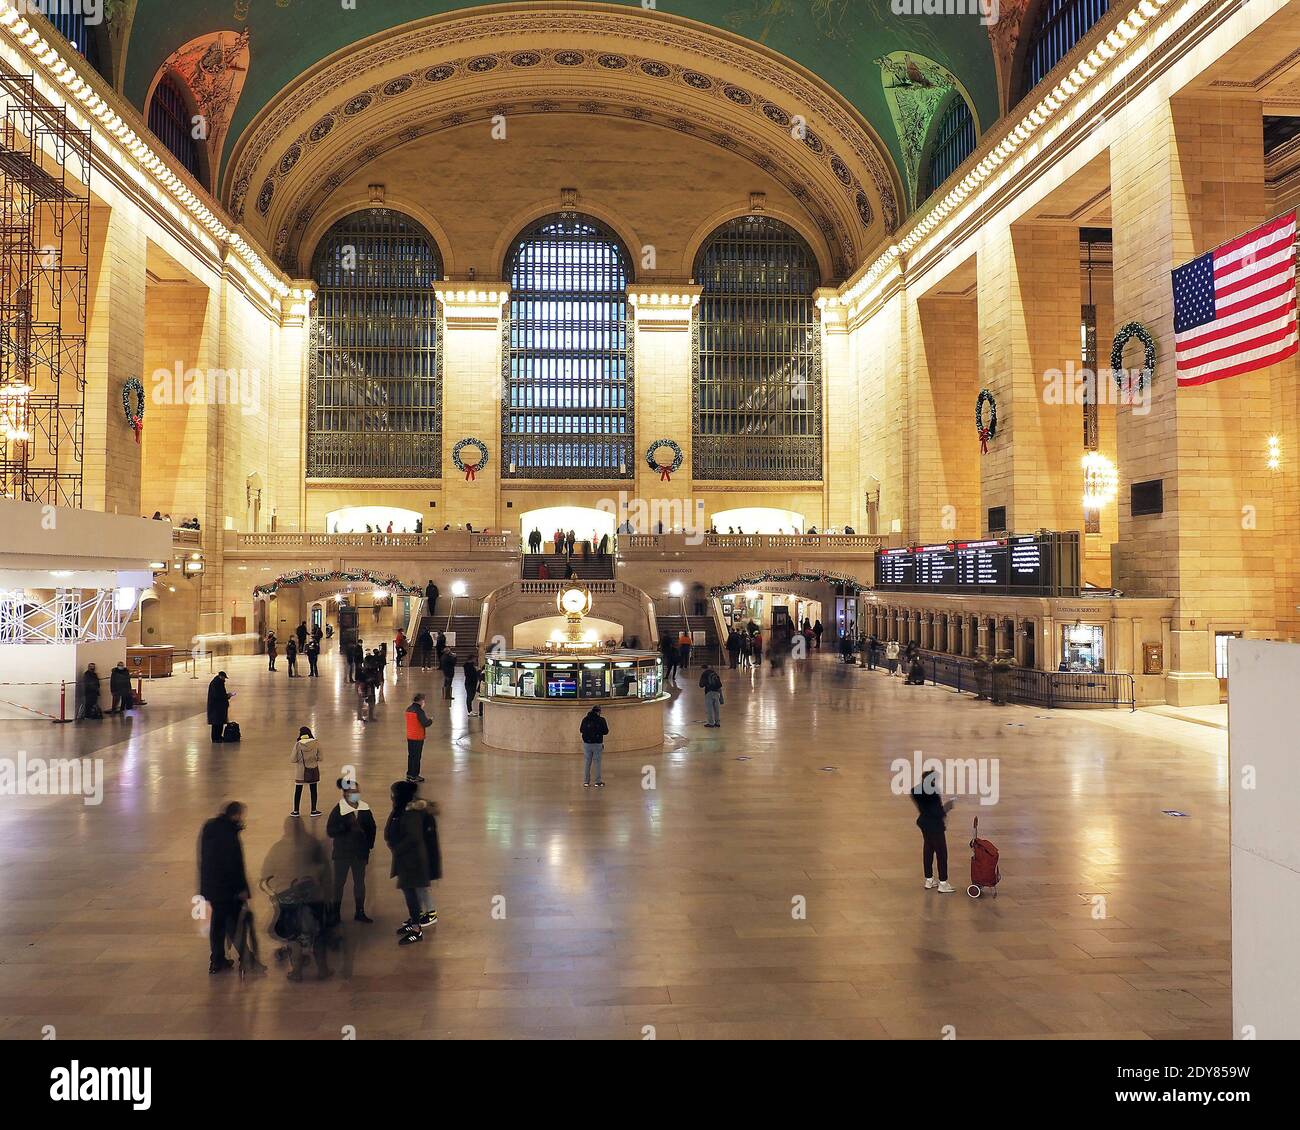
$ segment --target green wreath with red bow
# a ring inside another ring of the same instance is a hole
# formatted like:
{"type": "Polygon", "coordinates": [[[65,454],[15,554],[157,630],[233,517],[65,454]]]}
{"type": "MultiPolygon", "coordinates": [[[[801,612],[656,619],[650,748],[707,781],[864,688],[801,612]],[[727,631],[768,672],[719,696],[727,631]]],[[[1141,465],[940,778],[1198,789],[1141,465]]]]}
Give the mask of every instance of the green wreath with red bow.
{"type": "Polygon", "coordinates": [[[133,377],[127,379],[122,388],[122,402],[125,419],[132,428],[138,445],[143,425],[145,406],[145,390],[139,379],[133,377]],[[134,405],[131,403],[134,395],[134,405]]]}
{"type": "Polygon", "coordinates": [[[977,398],[975,413],[975,421],[980,442],[981,454],[986,454],[988,450],[988,442],[997,436],[997,411],[995,398],[988,389],[981,389],[977,398]],[[985,424],[983,416],[983,409],[986,402],[989,408],[989,422],[985,424]]]}
{"type": "Polygon", "coordinates": [[[469,437],[459,441],[454,447],[452,453],[452,460],[455,467],[465,475],[466,481],[471,482],[475,481],[476,475],[486,467],[489,457],[487,445],[477,438],[469,437]],[[477,463],[467,464],[462,460],[461,453],[467,447],[477,448],[481,453],[481,458],[477,463]]]}

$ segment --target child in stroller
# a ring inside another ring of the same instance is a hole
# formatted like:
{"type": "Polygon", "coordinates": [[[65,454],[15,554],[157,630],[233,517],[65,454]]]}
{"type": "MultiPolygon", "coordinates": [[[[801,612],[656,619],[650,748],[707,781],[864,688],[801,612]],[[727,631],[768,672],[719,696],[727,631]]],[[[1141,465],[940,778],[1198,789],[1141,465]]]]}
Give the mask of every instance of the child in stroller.
{"type": "Polygon", "coordinates": [[[336,943],[324,893],[317,880],[310,878],[294,879],[285,889],[275,890],[273,874],[262,879],[260,885],[271,901],[273,914],[270,929],[272,936],[284,943],[275,950],[276,962],[289,964],[288,980],[301,982],[309,950],[315,961],[318,979],[324,980],[332,975],[327,956],[328,948],[336,943]]]}

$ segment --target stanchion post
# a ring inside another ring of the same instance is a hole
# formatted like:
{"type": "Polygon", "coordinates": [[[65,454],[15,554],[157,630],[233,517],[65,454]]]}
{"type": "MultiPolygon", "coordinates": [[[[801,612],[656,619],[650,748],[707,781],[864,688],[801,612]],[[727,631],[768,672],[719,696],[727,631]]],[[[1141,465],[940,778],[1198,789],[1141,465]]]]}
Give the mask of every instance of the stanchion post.
{"type": "Polygon", "coordinates": [[[66,680],[60,681],[60,716],[56,719],[51,719],[53,724],[66,724],[71,721],[66,716],[66,680]]]}
{"type": "Polygon", "coordinates": [[[136,697],[135,706],[142,706],[147,705],[147,701],[143,699],[142,684],[142,676],[138,675],[137,679],[136,697]]]}

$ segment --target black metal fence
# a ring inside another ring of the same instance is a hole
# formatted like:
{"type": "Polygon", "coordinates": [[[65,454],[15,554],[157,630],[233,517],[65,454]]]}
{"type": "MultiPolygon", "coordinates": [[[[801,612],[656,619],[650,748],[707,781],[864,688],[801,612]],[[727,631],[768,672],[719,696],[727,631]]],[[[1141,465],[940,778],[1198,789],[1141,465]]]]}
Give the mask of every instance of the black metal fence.
{"type": "Polygon", "coordinates": [[[1051,708],[1074,705],[1126,707],[1135,712],[1135,687],[1133,675],[1124,673],[1050,672],[1018,667],[996,669],[969,659],[923,653],[921,659],[930,681],[997,702],[1014,702],[1051,708]]]}

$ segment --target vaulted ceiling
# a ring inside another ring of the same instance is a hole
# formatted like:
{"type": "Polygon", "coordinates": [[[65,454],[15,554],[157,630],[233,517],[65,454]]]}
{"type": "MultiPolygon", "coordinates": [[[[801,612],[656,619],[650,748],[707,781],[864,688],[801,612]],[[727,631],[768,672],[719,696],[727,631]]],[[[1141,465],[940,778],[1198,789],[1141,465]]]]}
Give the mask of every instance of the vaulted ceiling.
{"type": "MultiPolygon", "coordinates": [[[[289,86],[314,67],[371,37],[412,22],[479,7],[539,11],[561,8],[636,10],[652,20],[658,14],[698,21],[761,46],[813,73],[864,117],[887,148],[897,172],[914,159],[899,122],[897,99],[886,88],[897,84],[877,61],[908,52],[948,72],[967,96],[982,128],[998,115],[998,81],[989,32],[976,17],[893,13],[899,0],[654,0],[616,0],[608,4],[577,4],[544,0],[511,4],[462,0],[361,0],[352,8],[334,0],[227,0],[223,2],[183,3],[170,0],[126,0],[126,40],[121,78],[125,95],[143,110],[159,71],[184,48],[224,32],[227,45],[246,32],[247,70],[241,75],[223,138],[216,182],[250,124],[289,86]]],[[[923,8],[923,0],[905,1],[904,7],[923,8]]],[[[1024,5],[1012,0],[1004,8],[1024,5]]]]}

